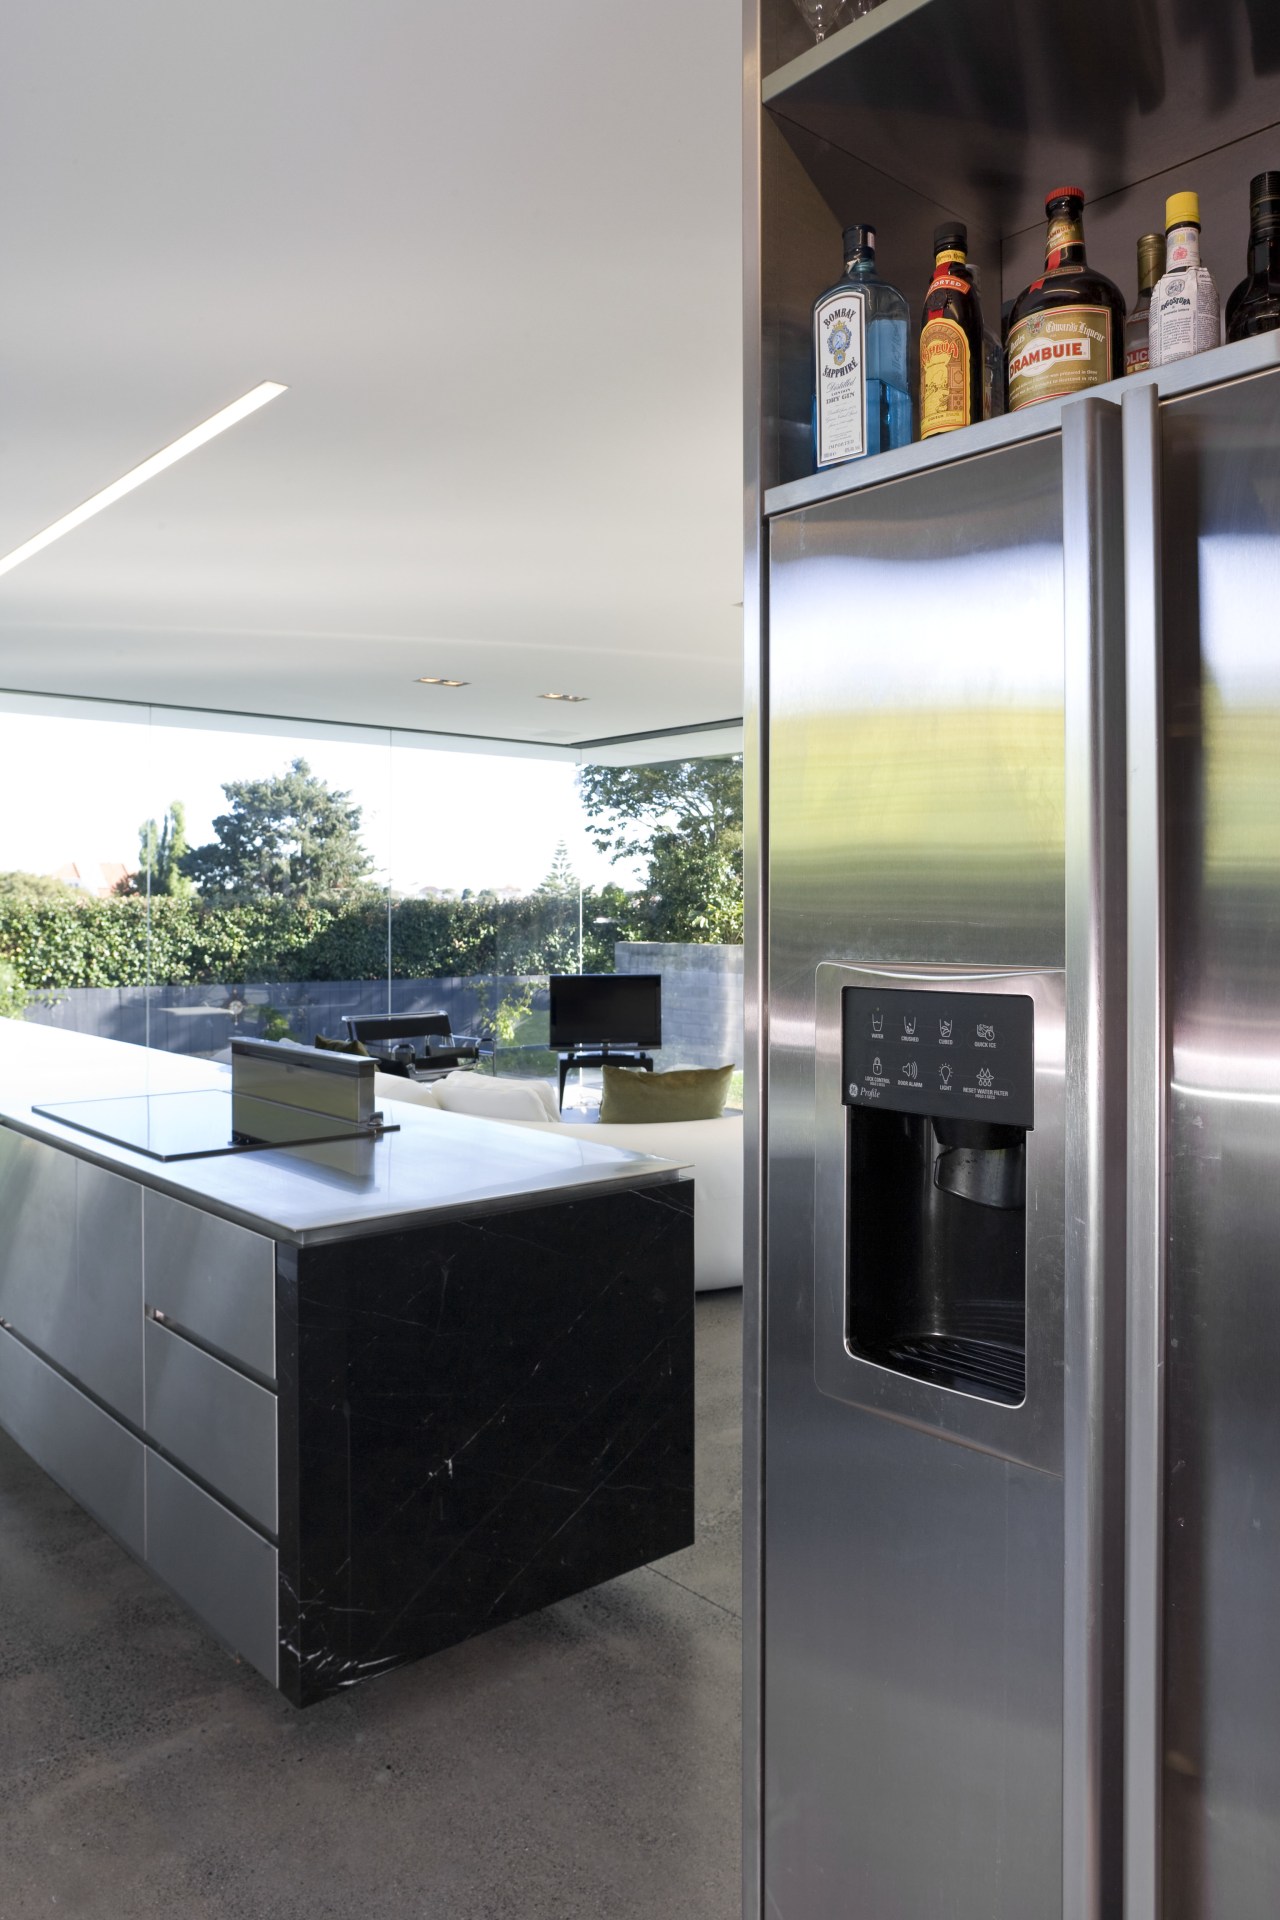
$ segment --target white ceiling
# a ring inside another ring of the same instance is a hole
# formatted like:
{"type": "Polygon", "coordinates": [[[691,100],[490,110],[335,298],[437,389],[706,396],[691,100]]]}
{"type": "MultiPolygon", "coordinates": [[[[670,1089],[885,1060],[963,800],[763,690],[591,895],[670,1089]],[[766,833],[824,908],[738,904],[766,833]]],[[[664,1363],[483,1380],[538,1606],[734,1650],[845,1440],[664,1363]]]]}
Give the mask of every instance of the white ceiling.
{"type": "Polygon", "coordinates": [[[739,12],[737,0],[324,0],[9,0],[0,73],[0,555],[263,378],[288,382],[289,393],[0,580],[0,687],[564,743],[723,720],[741,713],[739,12]],[[419,673],[469,680],[458,692],[413,685],[419,673]],[[539,701],[547,690],[588,694],[579,707],[539,701]]]}

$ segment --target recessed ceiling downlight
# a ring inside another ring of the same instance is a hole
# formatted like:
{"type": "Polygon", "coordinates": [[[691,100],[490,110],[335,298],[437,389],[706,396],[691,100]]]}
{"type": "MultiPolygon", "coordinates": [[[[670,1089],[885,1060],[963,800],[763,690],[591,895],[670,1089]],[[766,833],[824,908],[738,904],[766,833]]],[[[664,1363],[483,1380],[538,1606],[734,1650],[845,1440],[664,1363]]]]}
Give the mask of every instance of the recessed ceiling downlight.
{"type": "Polygon", "coordinates": [[[436,676],[417,676],[415,683],[430,686],[438,686],[450,688],[461,688],[471,684],[463,680],[436,676]]]}
{"type": "Polygon", "coordinates": [[[288,389],[283,383],[264,381],[150,457],[0,559],[0,575],[5,574],[186,456],[288,389]]]}
{"type": "Polygon", "coordinates": [[[574,703],[583,703],[590,697],[571,693],[555,692],[548,692],[540,695],[539,697],[546,700],[574,703]]]}

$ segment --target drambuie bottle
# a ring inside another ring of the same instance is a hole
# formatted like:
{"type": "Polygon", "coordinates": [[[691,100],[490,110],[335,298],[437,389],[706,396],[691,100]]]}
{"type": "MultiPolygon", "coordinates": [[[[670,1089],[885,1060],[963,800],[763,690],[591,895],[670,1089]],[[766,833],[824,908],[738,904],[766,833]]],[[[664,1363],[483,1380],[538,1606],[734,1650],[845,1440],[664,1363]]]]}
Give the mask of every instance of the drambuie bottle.
{"type": "Polygon", "coordinates": [[[963,223],[951,222],[935,229],[933,275],[924,303],[919,341],[920,434],[922,439],[969,425],[983,418],[983,333],[980,303],[967,265],[967,231],[963,223]]]}
{"type": "Polygon", "coordinates": [[[1082,220],[1084,194],[1078,187],[1060,187],[1046,197],[1048,223],[1045,272],[1014,301],[1006,344],[1009,411],[1087,390],[1123,374],[1125,302],[1120,290],[1110,279],[1087,266],[1082,220]]]}

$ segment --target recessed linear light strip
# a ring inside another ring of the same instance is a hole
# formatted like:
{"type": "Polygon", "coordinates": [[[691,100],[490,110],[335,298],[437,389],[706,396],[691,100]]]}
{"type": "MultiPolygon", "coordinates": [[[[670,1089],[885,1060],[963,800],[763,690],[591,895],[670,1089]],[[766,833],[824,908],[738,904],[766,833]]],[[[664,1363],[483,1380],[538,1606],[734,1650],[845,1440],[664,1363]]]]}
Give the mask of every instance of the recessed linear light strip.
{"type": "Polygon", "coordinates": [[[287,390],[283,383],[263,382],[156,453],[36,535],[0,558],[0,576],[12,570],[91,518],[287,390]]]}

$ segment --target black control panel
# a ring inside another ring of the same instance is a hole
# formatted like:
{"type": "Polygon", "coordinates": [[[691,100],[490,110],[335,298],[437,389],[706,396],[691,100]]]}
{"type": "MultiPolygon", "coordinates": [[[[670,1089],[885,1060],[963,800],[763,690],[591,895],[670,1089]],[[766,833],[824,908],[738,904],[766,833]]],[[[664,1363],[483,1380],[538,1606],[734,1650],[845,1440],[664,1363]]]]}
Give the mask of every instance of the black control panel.
{"type": "Polygon", "coordinates": [[[883,991],[857,987],[843,990],[843,1103],[853,1107],[879,1106],[892,1111],[998,1123],[1030,1129],[1034,1124],[1034,1004],[1029,996],[904,989],[883,991]]]}

